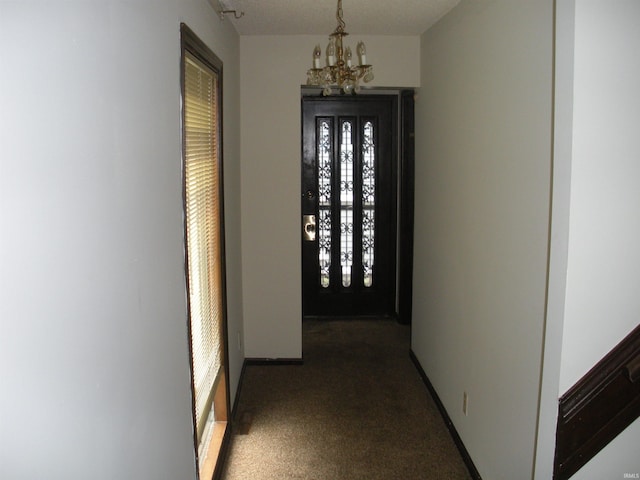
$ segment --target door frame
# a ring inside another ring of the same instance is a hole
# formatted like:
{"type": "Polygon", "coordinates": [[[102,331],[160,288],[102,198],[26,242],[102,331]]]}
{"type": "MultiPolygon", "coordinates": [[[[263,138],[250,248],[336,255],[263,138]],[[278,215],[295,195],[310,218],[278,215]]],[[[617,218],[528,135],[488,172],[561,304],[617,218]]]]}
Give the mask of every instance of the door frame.
{"type": "MultiPolygon", "coordinates": [[[[414,212],[415,190],[414,178],[415,168],[415,130],[414,109],[415,93],[414,89],[390,88],[363,88],[361,95],[394,95],[398,96],[397,109],[397,131],[396,152],[397,158],[395,175],[396,179],[396,255],[395,268],[396,272],[395,291],[395,311],[393,316],[399,323],[411,325],[412,310],[414,227],[414,212]]],[[[302,119],[303,97],[317,97],[322,96],[322,89],[317,87],[301,86],[301,93],[300,110],[302,119]]],[[[303,160],[301,155],[300,164],[300,181],[302,185],[302,170],[303,160]]],[[[301,124],[301,145],[304,141],[301,124]]],[[[303,296],[302,282],[299,295],[303,296]]],[[[301,210],[298,219],[302,218],[301,210]]],[[[302,156],[303,144],[300,151],[302,156]]]]}

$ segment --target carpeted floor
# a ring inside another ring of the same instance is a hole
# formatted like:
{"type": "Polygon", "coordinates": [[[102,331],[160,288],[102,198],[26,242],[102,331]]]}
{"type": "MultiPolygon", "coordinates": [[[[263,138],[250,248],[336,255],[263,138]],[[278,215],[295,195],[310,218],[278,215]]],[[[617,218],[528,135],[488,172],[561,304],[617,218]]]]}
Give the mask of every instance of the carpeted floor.
{"type": "Polygon", "coordinates": [[[471,479],[436,407],[409,356],[409,328],[387,320],[305,321],[303,327],[303,365],[251,365],[246,368],[223,480],[374,480],[471,479]],[[248,428],[248,434],[239,434],[240,430],[248,428]]]}

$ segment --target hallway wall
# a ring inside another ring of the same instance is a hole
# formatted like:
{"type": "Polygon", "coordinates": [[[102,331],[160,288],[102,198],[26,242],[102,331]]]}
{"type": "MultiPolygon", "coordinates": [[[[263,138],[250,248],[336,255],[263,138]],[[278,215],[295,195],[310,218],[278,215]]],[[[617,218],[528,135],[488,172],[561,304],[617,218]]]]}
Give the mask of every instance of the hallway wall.
{"type": "MultiPolygon", "coordinates": [[[[575,44],[573,80],[573,128],[568,137],[572,144],[569,225],[566,291],[559,392],[564,393],[635,327],[640,323],[640,297],[637,292],[640,281],[640,216],[637,209],[640,204],[640,142],[638,134],[640,123],[640,94],[637,87],[640,74],[640,58],[637,49],[640,44],[640,2],[633,0],[577,0],[575,4],[575,44]]],[[[578,472],[573,478],[580,480],[599,478],[622,478],[625,473],[640,473],[640,459],[637,454],[637,447],[640,443],[640,419],[632,425],[578,472]]]]}
{"type": "Polygon", "coordinates": [[[640,298],[636,289],[640,282],[640,216],[637,209],[640,204],[640,172],[638,128],[640,124],[640,95],[637,90],[640,73],[640,57],[634,47],[640,45],[640,2],[633,0],[582,0],[576,3],[573,136],[570,230],[565,323],[562,361],[561,392],[566,391],[640,322],[640,298]]]}
{"type": "MultiPolygon", "coordinates": [[[[300,86],[306,82],[306,71],[311,65],[313,48],[318,43],[326,46],[327,36],[241,36],[241,42],[242,218],[244,318],[245,324],[245,352],[247,357],[262,358],[301,358],[301,294],[300,141],[301,127],[300,86]]],[[[368,60],[374,65],[375,79],[371,86],[416,87],[419,83],[419,37],[363,36],[353,34],[348,38],[353,46],[359,39],[366,42],[368,60]]]]}
{"type": "MultiPolygon", "coordinates": [[[[180,21],[185,21],[224,62],[224,119],[225,203],[227,218],[229,326],[233,336],[241,329],[239,114],[239,39],[231,24],[221,22],[205,0],[162,0],[151,2],[26,1],[0,3],[0,302],[0,478],[15,480],[84,480],[195,479],[184,262],[180,100],[180,21]]],[[[231,351],[231,387],[234,394],[243,352],[231,351]]]]}
{"type": "Polygon", "coordinates": [[[421,38],[421,89],[416,105],[416,198],[413,333],[412,348],[447,409],[454,424],[483,478],[528,478],[532,476],[534,455],[544,315],[550,202],[553,40],[553,1],[464,0],[421,38]],[[469,393],[468,417],[462,413],[463,392],[469,393]]]}

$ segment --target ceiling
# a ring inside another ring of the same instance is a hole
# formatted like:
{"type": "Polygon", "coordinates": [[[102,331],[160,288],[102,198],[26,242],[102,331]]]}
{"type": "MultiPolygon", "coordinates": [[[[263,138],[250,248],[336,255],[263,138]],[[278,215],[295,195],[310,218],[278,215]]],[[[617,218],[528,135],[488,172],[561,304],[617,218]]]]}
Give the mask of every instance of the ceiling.
{"type": "MultiPolygon", "coordinates": [[[[235,19],[233,15],[225,15],[224,21],[231,21],[240,35],[298,35],[302,34],[317,35],[327,35],[335,30],[337,23],[336,18],[337,0],[209,0],[216,10],[236,10],[245,14],[241,19],[235,19]]],[[[351,34],[370,35],[419,35],[425,31],[450,10],[461,0],[343,0],[343,18],[346,24],[346,31],[351,34]]]]}

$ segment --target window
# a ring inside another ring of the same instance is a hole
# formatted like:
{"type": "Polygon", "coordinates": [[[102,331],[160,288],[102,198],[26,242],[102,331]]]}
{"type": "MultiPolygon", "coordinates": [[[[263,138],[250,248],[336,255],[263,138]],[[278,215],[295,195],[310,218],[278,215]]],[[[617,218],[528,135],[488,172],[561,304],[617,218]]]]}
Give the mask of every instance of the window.
{"type": "Polygon", "coordinates": [[[200,478],[212,478],[222,438],[226,429],[228,402],[226,381],[225,336],[225,312],[223,226],[221,164],[221,61],[183,24],[182,29],[182,46],[183,154],[185,241],[189,323],[195,436],[198,452],[200,478]]]}

